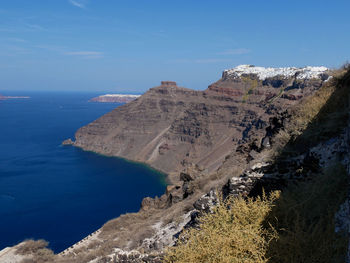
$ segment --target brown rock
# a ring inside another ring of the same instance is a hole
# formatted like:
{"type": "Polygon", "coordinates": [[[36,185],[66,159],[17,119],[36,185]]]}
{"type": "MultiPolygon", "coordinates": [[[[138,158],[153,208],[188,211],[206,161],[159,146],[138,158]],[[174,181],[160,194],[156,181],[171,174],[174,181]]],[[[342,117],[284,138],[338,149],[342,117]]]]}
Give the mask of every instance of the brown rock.
{"type": "MultiPolygon", "coordinates": [[[[178,175],[190,164],[200,165],[209,173],[214,171],[222,165],[226,157],[235,152],[238,147],[249,142],[252,136],[260,142],[266,135],[265,124],[272,118],[295,104],[304,97],[317,90],[322,83],[322,80],[305,80],[299,83],[297,88],[293,88],[296,82],[294,77],[280,81],[277,77],[263,82],[253,74],[233,78],[226,76],[208,87],[205,91],[196,91],[176,86],[176,82],[168,81],[162,81],[160,86],[151,89],[136,100],[121,106],[77,131],[74,145],[103,154],[123,157],[129,159],[146,163],[159,170],[171,175],[169,179],[173,184],[180,180],[178,175]]],[[[193,172],[188,174],[193,177],[193,172]]]]}
{"type": "Polygon", "coordinates": [[[65,140],[62,142],[62,145],[73,145],[74,143],[70,138],[65,140]]]}

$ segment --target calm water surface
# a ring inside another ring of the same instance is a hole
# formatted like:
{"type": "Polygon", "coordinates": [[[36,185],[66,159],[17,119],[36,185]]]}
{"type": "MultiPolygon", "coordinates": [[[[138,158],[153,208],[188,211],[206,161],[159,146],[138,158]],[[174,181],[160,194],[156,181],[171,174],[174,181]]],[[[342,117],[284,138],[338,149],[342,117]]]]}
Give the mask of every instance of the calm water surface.
{"type": "Polygon", "coordinates": [[[50,242],[50,247],[56,252],[61,251],[100,227],[108,220],[118,216],[122,213],[138,211],[142,197],[161,195],[165,189],[164,175],[143,165],[129,162],[116,158],[106,157],[69,146],[61,146],[61,142],[65,139],[73,136],[77,129],[115,108],[117,104],[110,104],[88,103],[87,100],[97,94],[42,93],[20,94],[32,97],[28,100],[12,100],[0,101],[0,249],[13,245],[27,238],[44,239],[50,242]]]}

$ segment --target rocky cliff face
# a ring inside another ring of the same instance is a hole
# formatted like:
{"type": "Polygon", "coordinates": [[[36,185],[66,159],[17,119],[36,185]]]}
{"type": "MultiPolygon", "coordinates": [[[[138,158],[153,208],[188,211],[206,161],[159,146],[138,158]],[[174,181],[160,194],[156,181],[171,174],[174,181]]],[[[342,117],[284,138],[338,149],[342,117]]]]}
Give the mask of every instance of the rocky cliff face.
{"type": "MultiPolygon", "coordinates": [[[[220,80],[212,84],[204,91],[196,91],[176,86],[175,82],[163,82],[160,86],[153,88],[137,99],[125,105],[121,106],[77,131],[74,145],[89,150],[108,155],[124,157],[131,160],[143,162],[169,174],[170,181],[175,182],[179,179],[177,174],[183,170],[190,164],[197,164],[205,173],[210,173],[218,169],[223,163],[226,157],[235,152],[238,148],[244,150],[243,146],[253,141],[257,151],[269,145],[269,139],[264,137],[266,133],[266,128],[273,126],[277,129],[278,123],[274,123],[274,117],[281,114],[287,109],[298,103],[302,98],[311,94],[321,86],[329,77],[330,72],[325,68],[284,68],[278,69],[249,66],[244,65],[233,69],[224,71],[220,80]]],[[[275,131],[271,130],[270,135],[275,131]]]]}
{"type": "MultiPolygon", "coordinates": [[[[349,146],[348,103],[349,71],[347,75],[347,80],[338,82],[336,76],[333,83],[327,82],[334,73],[322,67],[290,68],[265,68],[243,65],[223,72],[222,78],[203,91],[196,91],[179,87],[173,82],[162,82],[160,86],[151,89],[138,99],[120,107],[82,128],[76,134],[76,142],[66,141],[66,143],[108,155],[119,156],[138,161],[145,162],[169,174],[171,182],[163,196],[154,198],[145,198],[138,213],[123,215],[108,222],[99,230],[56,256],[52,262],[124,262],[162,262],[162,252],[165,247],[174,245],[183,229],[198,225],[198,219],[203,212],[209,212],[218,201],[217,190],[225,197],[231,195],[253,196],[260,193],[263,186],[266,191],[283,188],[287,181],[302,180],[316,174],[323,168],[336,162],[349,164],[349,146]],[[290,140],[296,149],[288,148],[290,140]],[[310,141],[310,134],[317,139],[310,141]]],[[[337,216],[337,229],[349,228],[349,205],[347,200],[337,216]]]]}

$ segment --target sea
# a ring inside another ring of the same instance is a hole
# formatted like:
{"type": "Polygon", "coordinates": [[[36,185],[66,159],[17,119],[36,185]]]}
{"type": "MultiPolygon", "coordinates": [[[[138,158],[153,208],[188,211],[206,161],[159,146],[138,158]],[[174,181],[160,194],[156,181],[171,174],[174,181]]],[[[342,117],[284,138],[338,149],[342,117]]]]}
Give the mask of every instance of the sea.
{"type": "Polygon", "coordinates": [[[43,239],[49,242],[49,248],[58,253],[85,237],[99,228],[109,220],[128,212],[135,212],[139,210],[142,199],[147,196],[159,196],[163,194],[166,186],[165,175],[145,165],[128,161],[120,158],[103,156],[71,146],[62,146],[61,142],[68,138],[73,138],[76,130],[122,104],[112,103],[90,103],[89,99],[99,94],[88,93],[38,92],[24,92],[18,93],[0,92],[4,95],[14,96],[19,95],[32,97],[28,99],[12,99],[0,101],[0,250],[27,239],[43,239]]]}

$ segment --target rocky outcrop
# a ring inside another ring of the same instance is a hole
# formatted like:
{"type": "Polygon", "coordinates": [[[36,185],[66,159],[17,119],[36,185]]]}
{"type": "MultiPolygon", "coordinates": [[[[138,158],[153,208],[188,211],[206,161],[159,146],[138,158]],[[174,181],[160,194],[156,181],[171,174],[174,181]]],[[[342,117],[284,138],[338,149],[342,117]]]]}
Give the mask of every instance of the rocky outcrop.
{"type": "Polygon", "coordinates": [[[91,102],[102,102],[115,103],[127,103],[136,99],[139,97],[140,97],[140,95],[122,94],[108,94],[104,95],[101,95],[97,97],[95,97],[89,100],[91,102]]]}
{"type": "Polygon", "coordinates": [[[292,110],[306,97],[318,90],[329,78],[331,72],[324,68],[303,68],[269,69],[247,66],[242,66],[224,72],[222,78],[203,91],[195,91],[177,86],[175,82],[162,82],[160,86],[151,89],[139,98],[116,109],[77,131],[74,146],[112,156],[119,156],[133,160],[147,163],[169,175],[170,182],[164,195],[154,198],[144,198],[139,213],[133,215],[120,217],[101,229],[100,246],[113,243],[114,251],[107,256],[110,260],[115,259],[119,262],[158,262],[162,255],[157,253],[167,246],[174,244],[184,228],[197,226],[201,212],[210,212],[212,207],[221,201],[216,191],[222,192],[223,196],[254,195],[263,188],[267,190],[279,189],[286,179],[300,180],[316,169],[332,156],[326,154],[338,150],[340,140],[329,141],[308,152],[295,156],[286,163],[280,162],[276,164],[264,158],[264,152],[272,147],[275,135],[284,130],[290,119],[292,110]],[[140,234],[140,230],[148,229],[146,234],[140,234]],[[137,224],[137,232],[134,228],[133,224],[137,224]]]}
{"type": "Polygon", "coordinates": [[[65,140],[62,142],[62,145],[73,145],[74,143],[70,138],[65,140]]]}
{"type": "MultiPolygon", "coordinates": [[[[196,91],[176,86],[175,82],[165,81],[136,100],[118,108],[76,132],[76,142],[67,139],[66,143],[105,154],[145,162],[170,174],[171,183],[167,186],[165,195],[154,198],[146,197],[142,202],[139,213],[124,215],[107,223],[103,228],[60,254],[57,262],[82,262],[79,258],[88,258],[94,262],[161,262],[163,249],[176,243],[180,233],[186,228],[198,226],[201,214],[211,212],[213,207],[224,198],[231,196],[256,196],[263,191],[269,191],[283,188],[286,182],[304,180],[328,166],[338,162],[349,165],[349,125],[344,132],[319,141],[310,147],[302,147],[286,157],[271,158],[268,153],[273,152],[277,137],[287,131],[292,124],[293,110],[299,105],[305,106],[304,98],[312,94],[331,78],[332,73],[323,67],[287,68],[265,68],[243,65],[224,72],[222,78],[203,91],[196,91]]],[[[347,200],[336,215],[336,231],[349,230],[349,205],[347,200]]]]}
{"type": "MultiPolygon", "coordinates": [[[[308,70],[293,70],[294,74],[288,74],[284,76],[271,74],[262,79],[259,73],[248,71],[252,69],[261,70],[261,68],[249,66],[247,74],[240,68],[239,75],[233,70],[224,72],[222,79],[211,85],[205,91],[196,91],[176,86],[175,82],[163,81],[160,86],[151,89],[139,98],[125,105],[121,106],[79,130],[76,134],[75,146],[107,155],[118,156],[137,161],[146,163],[168,174],[171,182],[178,181],[177,174],[186,168],[187,164],[196,164],[206,173],[213,172],[221,166],[225,158],[254,137],[259,148],[262,148],[262,141],[266,128],[273,117],[294,105],[304,97],[311,94],[320,87],[325,80],[326,68],[321,68],[313,74],[307,74],[308,70]]],[[[268,146],[268,140],[264,139],[263,146],[268,146]]]]}
{"type": "MultiPolygon", "coordinates": [[[[349,186],[347,199],[346,200],[342,205],[337,213],[335,217],[335,231],[341,233],[341,232],[345,232],[347,234],[348,246],[346,258],[346,263],[350,263],[350,186],[349,186]]],[[[349,117],[347,128],[345,131],[344,136],[344,148],[348,150],[346,151],[345,149],[345,152],[343,162],[347,170],[348,176],[350,179],[350,123],[350,119],[349,117]]]]}

